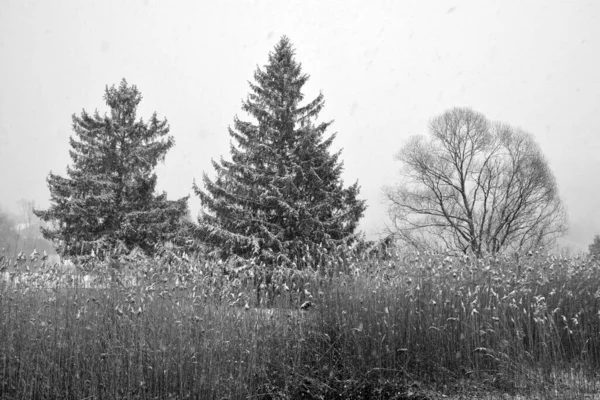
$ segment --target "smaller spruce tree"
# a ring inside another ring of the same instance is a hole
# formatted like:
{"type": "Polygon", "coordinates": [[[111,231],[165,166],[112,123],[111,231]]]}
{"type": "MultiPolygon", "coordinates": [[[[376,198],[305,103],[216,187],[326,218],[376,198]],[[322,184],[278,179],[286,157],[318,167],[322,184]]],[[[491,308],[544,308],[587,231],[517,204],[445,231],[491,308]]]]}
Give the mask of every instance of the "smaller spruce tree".
{"type": "Polygon", "coordinates": [[[147,124],[141,119],[136,122],[136,111],[142,97],[136,86],[131,86],[123,79],[119,86],[106,87],[104,99],[110,110],[108,115],[101,116],[97,110],[93,116],[83,110],[80,116],[72,115],[74,135],[70,139],[72,165],[67,167],[67,178],[50,172],[47,181],[51,196],[51,206],[46,210],[34,210],[35,214],[43,220],[51,223],[51,228],[42,228],[43,237],[55,243],[60,254],[64,256],[87,255],[93,251],[102,256],[108,250],[120,249],[126,252],[138,247],[151,256],[159,246],[167,241],[178,243],[181,239],[179,235],[187,210],[188,196],[175,201],[168,201],[165,193],[155,194],[157,179],[154,169],[174,144],[166,119],[160,122],[155,112],[147,124]]]}

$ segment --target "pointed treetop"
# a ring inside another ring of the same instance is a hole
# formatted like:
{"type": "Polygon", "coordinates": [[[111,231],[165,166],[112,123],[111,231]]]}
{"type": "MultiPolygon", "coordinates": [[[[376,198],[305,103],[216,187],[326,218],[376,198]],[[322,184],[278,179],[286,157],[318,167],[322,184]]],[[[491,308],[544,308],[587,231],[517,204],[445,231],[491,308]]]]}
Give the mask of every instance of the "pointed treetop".
{"type": "Polygon", "coordinates": [[[143,97],[135,85],[128,86],[126,79],[123,78],[118,88],[114,86],[106,86],[103,98],[111,110],[111,118],[125,117],[129,117],[130,121],[135,120],[137,108],[143,97]]]}
{"type": "Polygon", "coordinates": [[[289,54],[294,55],[295,53],[293,46],[289,38],[285,35],[283,35],[278,42],[275,47],[275,53],[278,54],[288,53],[289,54]]]}
{"type": "Polygon", "coordinates": [[[296,62],[294,58],[295,54],[295,50],[291,42],[288,37],[284,35],[276,45],[273,52],[272,50],[269,54],[269,65],[265,66],[268,71],[270,66],[271,68],[277,66],[285,68],[291,67],[300,69],[300,64],[296,62]]]}

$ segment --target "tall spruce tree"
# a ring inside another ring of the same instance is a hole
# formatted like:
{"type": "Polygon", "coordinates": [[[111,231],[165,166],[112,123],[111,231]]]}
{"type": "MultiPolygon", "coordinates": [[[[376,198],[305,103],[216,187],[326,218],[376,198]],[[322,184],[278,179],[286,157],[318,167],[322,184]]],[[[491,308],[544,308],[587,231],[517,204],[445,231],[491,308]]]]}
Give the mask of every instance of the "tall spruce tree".
{"type": "Polygon", "coordinates": [[[43,220],[52,223],[53,228],[42,228],[44,238],[51,240],[57,245],[59,253],[66,256],[89,254],[93,251],[102,257],[109,250],[119,249],[126,251],[138,247],[148,254],[154,253],[156,246],[167,241],[176,241],[187,211],[188,196],[175,201],[168,201],[165,193],[155,194],[157,179],[154,169],[174,144],[166,119],[160,122],[155,112],[147,124],[141,119],[136,122],[136,111],[142,97],[136,86],[131,86],[123,79],[119,87],[106,87],[104,99],[110,110],[109,114],[102,116],[96,111],[93,116],[83,110],[80,116],[72,115],[75,137],[70,136],[72,166],[67,166],[67,178],[50,172],[47,181],[51,196],[51,207],[46,210],[34,210],[35,214],[43,220]]]}
{"type": "Polygon", "coordinates": [[[214,181],[204,174],[204,191],[194,184],[194,189],[200,199],[204,209],[199,219],[198,233],[201,240],[219,250],[222,256],[258,257],[265,262],[299,262],[306,257],[325,252],[352,240],[358,223],[366,208],[365,201],[357,199],[359,191],[358,182],[344,189],[341,177],[343,165],[339,160],[340,152],[330,153],[329,149],[336,135],[325,138],[325,133],[331,122],[314,123],[324,105],[324,95],[320,94],[312,101],[302,106],[302,88],[310,76],[302,73],[301,65],[295,61],[293,48],[288,38],[284,36],[269,55],[269,62],[263,69],[257,68],[248,98],[243,102],[242,109],[255,119],[250,122],[234,118],[234,129],[229,128],[229,133],[236,143],[231,145],[231,162],[221,158],[220,163],[212,161],[217,175],[214,181]]]}

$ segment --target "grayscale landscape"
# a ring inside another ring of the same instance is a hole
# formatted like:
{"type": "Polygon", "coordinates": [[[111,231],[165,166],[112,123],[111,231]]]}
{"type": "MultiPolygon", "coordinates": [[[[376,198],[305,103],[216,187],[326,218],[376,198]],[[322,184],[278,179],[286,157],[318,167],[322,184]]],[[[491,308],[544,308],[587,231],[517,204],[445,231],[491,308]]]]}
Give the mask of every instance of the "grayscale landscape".
{"type": "Polygon", "coordinates": [[[24,2],[8,0],[0,8],[0,399],[600,399],[600,190],[598,186],[600,143],[596,121],[600,111],[600,4],[586,1],[430,1],[237,1],[24,2]]]}

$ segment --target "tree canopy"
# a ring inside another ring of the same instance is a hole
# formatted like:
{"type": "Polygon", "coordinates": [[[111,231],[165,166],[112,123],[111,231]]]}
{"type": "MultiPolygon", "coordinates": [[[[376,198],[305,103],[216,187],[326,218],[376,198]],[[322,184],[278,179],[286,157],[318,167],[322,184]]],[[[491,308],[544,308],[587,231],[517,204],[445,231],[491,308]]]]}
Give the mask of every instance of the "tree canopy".
{"type": "Polygon", "coordinates": [[[223,159],[213,163],[216,173],[215,180],[203,174],[204,190],[193,184],[204,208],[199,218],[198,236],[219,251],[222,256],[258,257],[266,262],[287,261],[299,262],[303,259],[351,241],[358,223],[366,207],[364,201],[357,198],[359,191],[358,182],[345,188],[341,179],[343,165],[340,161],[340,152],[331,153],[329,149],[336,135],[324,136],[331,122],[315,122],[324,105],[324,98],[321,93],[313,100],[301,106],[304,96],[301,89],[310,77],[302,72],[301,66],[295,59],[294,50],[288,38],[284,36],[269,55],[269,63],[262,69],[258,68],[254,74],[254,82],[249,82],[251,91],[241,108],[255,120],[244,121],[236,117],[229,133],[234,142],[230,146],[231,161],[223,159]]]}
{"type": "Polygon", "coordinates": [[[107,251],[119,248],[125,252],[137,247],[148,253],[153,253],[156,247],[166,241],[176,241],[182,220],[187,212],[187,197],[174,201],[168,201],[166,193],[155,194],[157,179],[154,169],[174,144],[167,121],[158,119],[155,112],[147,123],[141,119],[136,121],[136,112],[142,97],[136,86],[131,86],[123,79],[119,86],[106,87],[104,98],[110,112],[102,116],[96,111],[92,116],[83,110],[80,116],[72,115],[74,135],[70,139],[72,165],[67,167],[67,178],[50,172],[47,181],[51,197],[51,206],[46,210],[35,210],[35,214],[45,221],[53,223],[51,228],[42,228],[43,237],[53,241],[63,255],[103,254],[107,251]]]}
{"type": "Polygon", "coordinates": [[[393,231],[402,239],[418,247],[427,243],[443,248],[474,252],[477,256],[485,252],[495,253],[507,249],[524,251],[549,245],[566,231],[566,213],[559,195],[554,177],[539,147],[531,134],[502,123],[492,123],[483,115],[467,108],[454,108],[433,119],[429,127],[429,139],[420,135],[411,137],[395,158],[402,163],[401,183],[384,189],[393,231]]]}

